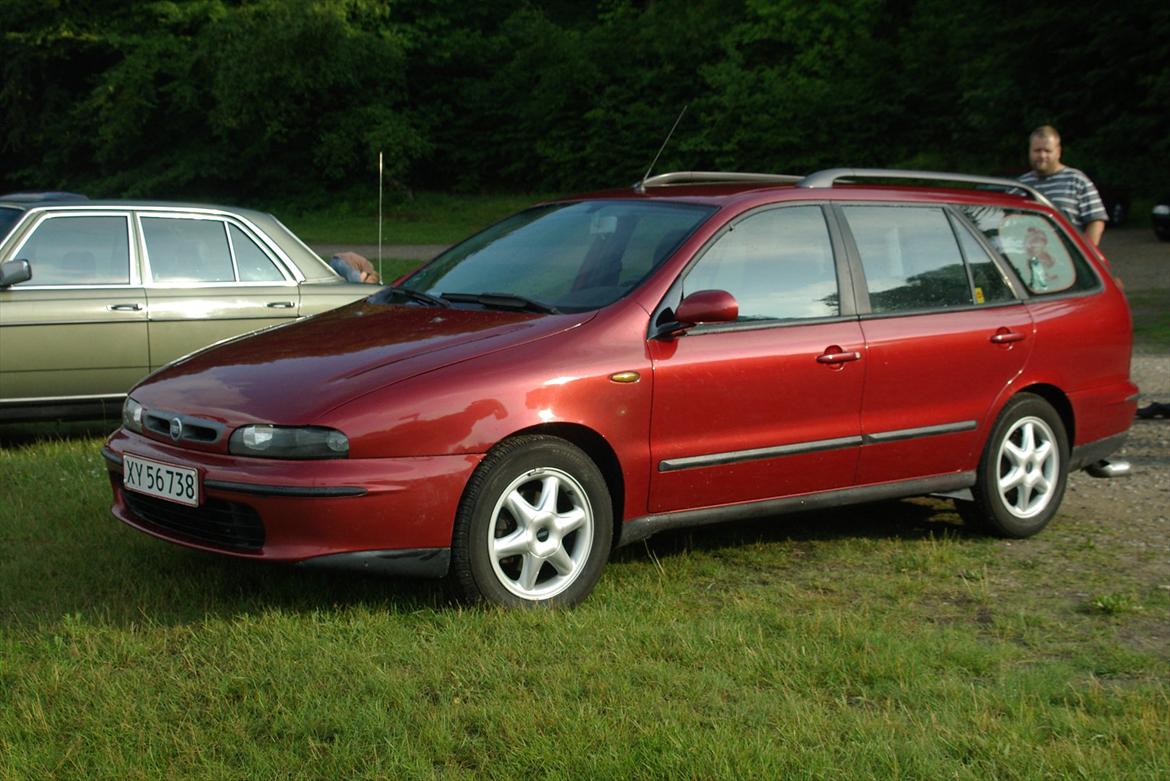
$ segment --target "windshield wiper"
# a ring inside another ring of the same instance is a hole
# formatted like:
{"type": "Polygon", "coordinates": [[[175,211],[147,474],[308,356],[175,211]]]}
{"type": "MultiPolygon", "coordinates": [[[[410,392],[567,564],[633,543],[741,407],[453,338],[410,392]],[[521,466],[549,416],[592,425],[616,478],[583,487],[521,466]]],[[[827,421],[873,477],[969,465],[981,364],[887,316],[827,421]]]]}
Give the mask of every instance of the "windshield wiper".
{"type": "Polygon", "coordinates": [[[537,312],[547,314],[560,314],[559,310],[554,306],[522,296],[516,294],[487,292],[478,294],[466,293],[444,293],[440,294],[442,298],[450,302],[463,303],[477,303],[487,308],[537,312]]]}
{"type": "Polygon", "coordinates": [[[387,303],[389,298],[405,298],[426,305],[446,308],[450,307],[450,303],[442,298],[435,297],[423,292],[404,287],[387,287],[370,298],[375,303],[387,303]]]}

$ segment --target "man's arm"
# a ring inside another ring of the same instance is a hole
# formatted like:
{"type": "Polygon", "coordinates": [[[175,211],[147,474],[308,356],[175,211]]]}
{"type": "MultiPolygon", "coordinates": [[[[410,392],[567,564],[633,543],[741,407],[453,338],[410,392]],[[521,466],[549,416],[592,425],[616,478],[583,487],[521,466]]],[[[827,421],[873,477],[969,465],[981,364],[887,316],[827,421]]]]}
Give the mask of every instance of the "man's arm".
{"type": "Polygon", "coordinates": [[[1099,245],[1105,226],[1105,221],[1101,220],[1095,220],[1087,223],[1083,231],[1086,238],[1095,245],[1099,245]]]}

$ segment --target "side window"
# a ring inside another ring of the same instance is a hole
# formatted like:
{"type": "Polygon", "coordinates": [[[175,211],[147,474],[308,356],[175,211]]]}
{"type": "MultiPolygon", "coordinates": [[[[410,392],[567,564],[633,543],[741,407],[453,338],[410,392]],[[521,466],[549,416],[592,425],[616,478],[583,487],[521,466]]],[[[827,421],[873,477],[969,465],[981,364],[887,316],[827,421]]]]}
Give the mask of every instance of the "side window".
{"type": "Polygon", "coordinates": [[[973,301],[970,285],[956,239],[943,209],[893,206],[848,206],[843,210],[859,251],[868,289],[871,307],[874,312],[898,312],[924,310],[971,305],[973,301]]]}
{"type": "Polygon", "coordinates": [[[181,218],[143,217],[141,221],[152,276],[155,282],[228,282],[236,280],[224,222],[217,220],[205,220],[181,218]]]}
{"type": "Polygon", "coordinates": [[[30,261],[33,276],[28,285],[73,285],[128,284],[130,280],[129,240],[127,217],[119,215],[104,216],[72,216],[50,217],[42,221],[20,250],[17,256],[30,261]]]}
{"type": "Polygon", "coordinates": [[[972,233],[970,229],[956,220],[952,221],[963,254],[971,273],[975,303],[978,305],[989,304],[1010,303],[1016,300],[1009,284],[1004,278],[1003,273],[972,233]]]}
{"type": "Polygon", "coordinates": [[[964,212],[1008,261],[1030,293],[1040,295],[1095,289],[1099,283],[1086,261],[1072,242],[1044,215],[1032,212],[988,207],[963,207],[964,212]]]}
{"type": "Polygon", "coordinates": [[[229,232],[239,274],[239,280],[244,281],[283,281],[284,276],[262,249],[237,226],[229,224],[229,232]]]}
{"type": "Polygon", "coordinates": [[[738,300],[740,321],[804,319],[838,316],[840,309],[835,264],[827,226],[820,206],[798,206],[771,209],[750,215],[717,240],[689,272],[684,281],[683,295],[706,289],[727,290],[738,300]]]}

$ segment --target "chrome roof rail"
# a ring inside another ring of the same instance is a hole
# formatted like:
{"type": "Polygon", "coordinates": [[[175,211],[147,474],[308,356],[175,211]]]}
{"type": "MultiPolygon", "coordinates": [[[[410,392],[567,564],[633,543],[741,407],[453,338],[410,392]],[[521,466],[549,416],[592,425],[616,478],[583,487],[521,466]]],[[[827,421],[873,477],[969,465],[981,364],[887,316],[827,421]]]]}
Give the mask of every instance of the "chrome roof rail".
{"type": "Polygon", "coordinates": [[[634,189],[641,193],[648,187],[680,185],[702,183],[749,183],[772,184],[792,184],[802,181],[807,177],[796,175],[732,172],[694,171],[681,171],[655,175],[635,184],[634,189]]]}
{"type": "Polygon", "coordinates": [[[979,185],[1006,191],[1020,191],[1038,203],[1055,208],[1049,199],[1036,189],[1018,181],[1010,179],[953,173],[896,169],[842,168],[835,168],[815,172],[798,181],[798,187],[811,188],[830,188],[843,180],[868,179],[877,179],[911,181],[925,181],[979,185]]]}

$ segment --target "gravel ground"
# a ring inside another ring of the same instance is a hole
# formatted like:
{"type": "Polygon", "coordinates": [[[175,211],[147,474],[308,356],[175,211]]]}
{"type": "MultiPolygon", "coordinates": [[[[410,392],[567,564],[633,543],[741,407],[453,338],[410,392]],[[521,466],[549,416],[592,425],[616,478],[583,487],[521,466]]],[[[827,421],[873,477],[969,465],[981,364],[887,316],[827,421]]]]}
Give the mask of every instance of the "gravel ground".
{"type": "MultiPolygon", "coordinates": [[[[1062,509],[1051,531],[1028,541],[1031,556],[1043,556],[1047,549],[1058,556],[1060,534],[1074,535],[1108,554],[1100,563],[1112,568],[1110,572],[1070,573],[1070,579],[1088,588],[1104,579],[1120,592],[1135,594],[1138,601],[1159,600],[1154,595],[1170,591],[1170,419],[1136,420],[1123,449],[1115,456],[1132,464],[1130,477],[1095,480],[1082,471],[1071,476],[1062,509]]],[[[1170,243],[1158,242],[1148,227],[1107,231],[1101,247],[1128,291],[1151,293],[1170,310],[1170,243]]],[[[1170,356],[1165,349],[1136,347],[1130,373],[1140,390],[1139,407],[1154,401],[1170,403],[1170,356]]],[[[1170,657],[1170,621],[1161,616],[1148,615],[1134,643],[1170,657]]],[[[1083,600],[1093,595],[1074,590],[1069,596],[1083,600]]],[[[1062,557],[1072,567],[1076,562],[1062,557]]]]}

